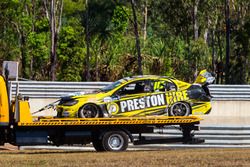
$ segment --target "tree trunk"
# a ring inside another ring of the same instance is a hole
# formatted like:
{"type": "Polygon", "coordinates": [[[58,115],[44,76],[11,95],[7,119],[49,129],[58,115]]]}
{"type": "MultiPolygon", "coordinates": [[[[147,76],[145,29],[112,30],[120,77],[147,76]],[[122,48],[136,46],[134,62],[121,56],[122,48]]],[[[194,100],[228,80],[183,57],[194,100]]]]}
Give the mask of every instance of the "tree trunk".
{"type": "Polygon", "coordinates": [[[21,54],[22,60],[21,58],[22,64],[21,62],[22,66],[22,77],[25,78],[29,78],[28,63],[27,51],[26,46],[26,38],[24,34],[22,33],[24,32],[21,32],[20,37],[20,48],[21,54]]]}
{"type": "Polygon", "coordinates": [[[135,8],[135,4],[134,0],[131,0],[131,4],[133,15],[133,19],[134,31],[136,42],[136,47],[138,59],[138,75],[143,75],[142,68],[141,58],[140,43],[139,35],[138,30],[138,25],[136,13],[135,8]]]}
{"type": "MultiPolygon", "coordinates": [[[[29,79],[30,77],[29,60],[29,54],[27,52],[27,36],[24,26],[23,28],[21,23],[20,25],[20,29],[19,30],[20,36],[19,34],[20,40],[20,48],[22,59],[22,70],[23,78],[25,78],[29,79]]],[[[22,16],[25,17],[29,16],[29,11],[28,13],[26,1],[24,1],[23,4],[23,9],[22,16]]],[[[17,28],[19,27],[18,25],[17,28]]]]}
{"type": "Polygon", "coordinates": [[[199,36],[198,27],[198,21],[197,16],[199,1],[201,0],[194,0],[193,13],[193,26],[194,36],[194,40],[197,40],[199,36]]]}
{"type": "MultiPolygon", "coordinates": [[[[56,79],[56,74],[57,60],[57,56],[56,51],[58,39],[58,35],[60,31],[61,27],[61,21],[63,6],[63,0],[58,0],[60,1],[56,3],[56,0],[51,0],[50,5],[50,19],[49,17],[50,24],[51,42],[50,59],[50,79],[51,81],[55,81],[56,79]],[[58,15],[56,18],[56,13],[58,13],[58,15]],[[57,4],[58,6],[55,5],[57,4]]],[[[48,4],[48,0],[44,0],[44,4],[48,4]]]]}
{"type": "Polygon", "coordinates": [[[143,29],[143,36],[144,42],[146,40],[147,36],[147,21],[148,17],[147,19],[148,15],[148,11],[147,4],[148,6],[147,1],[148,0],[145,0],[144,9],[143,14],[144,18],[143,29]]]}
{"type": "Polygon", "coordinates": [[[215,46],[214,42],[215,44],[214,39],[214,30],[212,30],[212,35],[211,33],[212,37],[212,72],[215,73],[215,47],[213,46],[215,46]]]}
{"type": "Polygon", "coordinates": [[[207,45],[208,40],[208,36],[209,30],[208,28],[205,28],[204,37],[204,41],[207,45]]]}
{"type": "Polygon", "coordinates": [[[90,65],[89,61],[90,57],[90,39],[89,24],[89,15],[88,0],[85,0],[86,7],[85,22],[86,22],[85,33],[86,49],[85,67],[86,68],[85,71],[85,77],[86,81],[89,81],[90,79],[90,68],[89,63],[90,65]]]}
{"type": "Polygon", "coordinates": [[[223,52],[222,54],[221,38],[220,40],[221,33],[220,32],[217,36],[217,40],[219,49],[219,56],[217,60],[217,76],[216,84],[220,84],[218,83],[222,84],[223,82],[223,77],[224,67],[222,67],[222,69],[218,69],[219,65],[218,67],[218,63],[221,63],[222,65],[223,60],[222,56],[223,52]],[[218,70],[221,70],[221,72],[219,71],[218,70]]]}
{"type": "MultiPolygon", "coordinates": [[[[32,7],[31,9],[32,13],[31,11],[32,17],[31,17],[32,19],[32,32],[35,32],[35,26],[36,12],[36,4],[35,0],[32,0],[32,7]]],[[[36,73],[34,69],[33,71],[34,60],[34,56],[32,55],[31,54],[30,63],[30,75],[29,79],[30,79],[34,80],[35,74],[36,73]]]]}
{"type": "Polygon", "coordinates": [[[225,72],[225,83],[228,84],[231,82],[229,80],[230,76],[229,78],[230,72],[229,66],[230,56],[230,11],[229,0],[225,0],[225,13],[226,29],[226,57],[225,72]]]}
{"type": "MultiPolygon", "coordinates": [[[[198,40],[199,36],[198,21],[197,14],[198,10],[199,0],[194,0],[193,13],[193,23],[194,39],[195,41],[198,40]]],[[[197,57],[195,57],[195,74],[198,74],[198,64],[197,57]]]]}
{"type": "Polygon", "coordinates": [[[51,39],[51,43],[50,60],[51,65],[50,70],[50,78],[53,82],[56,78],[56,62],[57,58],[56,51],[56,37],[57,39],[56,29],[55,12],[55,0],[51,0],[50,17],[50,25],[51,39]]]}

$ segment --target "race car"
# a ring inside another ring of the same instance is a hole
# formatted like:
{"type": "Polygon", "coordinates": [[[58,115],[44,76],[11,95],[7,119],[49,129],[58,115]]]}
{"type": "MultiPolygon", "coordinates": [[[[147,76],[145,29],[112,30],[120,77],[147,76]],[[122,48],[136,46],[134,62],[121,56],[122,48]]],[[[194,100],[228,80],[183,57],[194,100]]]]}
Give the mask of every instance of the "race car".
{"type": "Polygon", "coordinates": [[[211,97],[207,87],[208,83],[206,81],[213,78],[207,71],[202,71],[194,84],[190,84],[171,77],[146,75],[141,76],[127,77],[114,82],[107,86],[89,93],[77,93],[73,95],[62,97],[56,107],[58,117],[74,117],[85,118],[108,117],[122,117],[139,116],[158,115],[181,116],[208,114],[211,110],[211,97]]]}

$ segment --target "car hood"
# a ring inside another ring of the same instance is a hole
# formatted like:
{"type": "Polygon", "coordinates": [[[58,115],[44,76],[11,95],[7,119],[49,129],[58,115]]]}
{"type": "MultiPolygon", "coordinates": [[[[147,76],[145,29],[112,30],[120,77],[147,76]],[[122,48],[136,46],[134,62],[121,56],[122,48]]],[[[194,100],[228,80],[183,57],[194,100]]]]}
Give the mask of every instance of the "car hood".
{"type": "Polygon", "coordinates": [[[60,98],[63,100],[77,99],[81,101],[83,100],[85,101],[94,102],[102,99],[107,96],[107,93],[100,92],[94,93],[96,92],[73,92],[75,93],[71,93],[60,98]]]}

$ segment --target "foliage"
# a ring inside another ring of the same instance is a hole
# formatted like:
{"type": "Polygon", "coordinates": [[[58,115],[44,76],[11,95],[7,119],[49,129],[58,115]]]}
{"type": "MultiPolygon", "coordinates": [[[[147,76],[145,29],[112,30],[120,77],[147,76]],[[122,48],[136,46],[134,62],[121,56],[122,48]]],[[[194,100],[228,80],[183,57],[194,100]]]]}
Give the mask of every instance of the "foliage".
{"type": "MultiPolygon", "coordinates": [[[[143,74],[168,75],[187,81],[192,82],[196,72],[204,68],[217,73],[218,83],[224,83],[225,50],[226,46],[225,39],[226,35],[225,14],[225,2],[220,0],[177,0],[173,1],[155,0],[135,0],[139,34],[140,38],[143,74]],[[194,9],[197,9],[197,16],[194,16],[194,9]],[[199,38],[194,38],[196,30],[199,38]],[[194,29],[194,23],[197,23],[197,30],[194,29]]],[[[64,81],[84,81],[86,67],[84,63],[86,56],[86,23],[88,23],[90,42],[90,58],[88,63],[92,81],[112,81],[127,76],[136,74],[138,66],[137,61],[132,10],[130,2],[121,0],[64,0],[61,30],[59,34],[56,52],[58,56],[57,65],[57,79],[64,81]]],[[[50,71],[50,25],[45,0],[39,1],[13,0],[1,0],[0,5],[0,63],[7,59],[20,62],[20,77],[36,80],[48,80],[50,71]]],[[[250,83],[250,20],[250,1],[245,0],[230,1],[231,41],[230,52],[230,84],[245,84],[250,83]]]]}
{"type": "Polygon", "coordinates": [[[84,51],[86,50],[80,46],[82,41],[78,41],[78,37],[80,36],[79,32],[77,32],[70,26],[66,26],[68,27],[63,27],[61,31],[61,35],[59,41],[58,51],[59,69],[58,76],[59,80],[65,81],[81,81],[81,77],[83,70],[84,51]]]}

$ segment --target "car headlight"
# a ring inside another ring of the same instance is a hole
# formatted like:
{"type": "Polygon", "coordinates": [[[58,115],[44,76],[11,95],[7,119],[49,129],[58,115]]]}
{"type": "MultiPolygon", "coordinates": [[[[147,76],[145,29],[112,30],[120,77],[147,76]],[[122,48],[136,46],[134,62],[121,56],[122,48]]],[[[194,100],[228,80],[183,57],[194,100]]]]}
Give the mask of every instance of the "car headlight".
{"type": "Polygon", "coordinates": [[[72,106],[78,103],[78,101],[74,99],[71,100],[63,102],[64,103],[60,105],[68,106],[72,106]]]}

